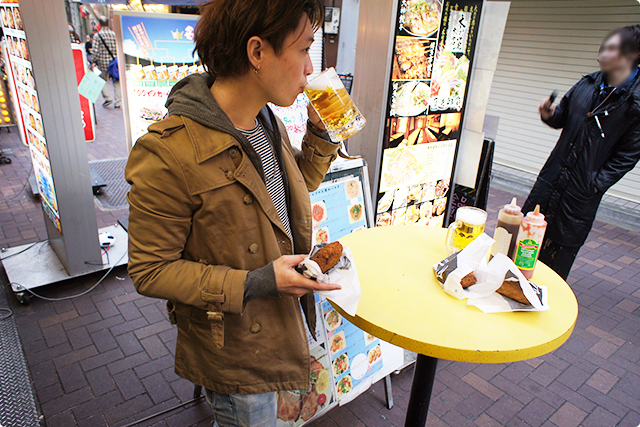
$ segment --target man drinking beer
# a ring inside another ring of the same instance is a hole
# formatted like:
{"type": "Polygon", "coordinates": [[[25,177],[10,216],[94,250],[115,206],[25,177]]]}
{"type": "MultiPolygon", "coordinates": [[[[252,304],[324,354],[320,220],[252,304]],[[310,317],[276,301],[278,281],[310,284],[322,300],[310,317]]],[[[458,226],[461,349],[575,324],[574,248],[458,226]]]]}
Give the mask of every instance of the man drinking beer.
{"type": "Polygon", "coordinates": [[[315,30],[324,20],[321,0],[214,0],[203,6],[195,34],[196,51],[209,73],[191,75],[175,85],[167,101],[169,117],[149,127],[149,132],[136,142],[127,164],[126,179],[132,186],[128,197],[130,205],[129,272],[139,293],[166,300],[170,318],[178,328],[175,367],[176,374],[206,388],[206,395],[219,426],[276,426],[276,390],[308,390],[310,386],[310,357],[300,304],[312,329],[315,322],[313,290],[332,290],[339,287],[308,280],[293,269],[311,249],[311,219],[309,191],[317,189],[336,154],[338,146],[328,140],[322,124],[313,110],[301,152],[292,148],[283,125],[274,115],[266,103],[288,106],[299,96],[313,70],[309,54],[315,30]]]}

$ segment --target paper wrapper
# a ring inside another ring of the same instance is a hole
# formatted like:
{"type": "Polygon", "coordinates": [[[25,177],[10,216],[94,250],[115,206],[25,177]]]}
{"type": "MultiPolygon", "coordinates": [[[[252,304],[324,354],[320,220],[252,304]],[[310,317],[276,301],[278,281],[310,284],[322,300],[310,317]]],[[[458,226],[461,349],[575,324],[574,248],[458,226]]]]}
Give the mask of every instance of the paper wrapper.
{"type": "Polygon", "coordinates": [[[361,288],[355,263],[350,249],[344,245],[342,256],[338,264],[328,271],[327,273],[323,274],[318,264],[310,259],[314,255],[327,244],[322,244],[314,247],[308,257],[298,265],[298,270],[306,277],[325,283],[340,285],[342,289],[327,291],[316,291],[316,293],[335,303],[347,313],[351,316],[355,316],[361,294],[361,288]]]}
{"type": "Polygon", "coordinates": [[[486,313],[518,311],[542,311],[549,310],[547,288],[536,284],[526,279],[510,258],[502,254],[497,254],[487,263],[487,255],[494,241],[487,234],[482,234],[461,251],[433,266],[434,271],[445,292],[459,299],[467,299],[467,304],[475,306],[486,313]],[[525,305],[504,296],[496,292],[506,280],[518,282],[525,296],[532,305],[525,305]],[[463,290],[461,283],[462,278],[473,271],[478,283],[463,290]]]}

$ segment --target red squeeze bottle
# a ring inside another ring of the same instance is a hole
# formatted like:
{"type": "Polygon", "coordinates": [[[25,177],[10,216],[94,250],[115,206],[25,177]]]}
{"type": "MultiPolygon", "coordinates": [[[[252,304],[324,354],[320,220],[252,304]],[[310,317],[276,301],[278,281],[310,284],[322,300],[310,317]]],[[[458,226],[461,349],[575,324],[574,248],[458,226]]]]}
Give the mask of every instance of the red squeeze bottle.
{"type": "Polygon", "coordinates": [[[544,215],[540,213],[540,206],[536,205],[535,211],[529,213],[524,217],[520,226],[514,256],[514,263],[520,269],[524,276],[528,279],[532,278],[539,255],[547,225],[544,215]]]}

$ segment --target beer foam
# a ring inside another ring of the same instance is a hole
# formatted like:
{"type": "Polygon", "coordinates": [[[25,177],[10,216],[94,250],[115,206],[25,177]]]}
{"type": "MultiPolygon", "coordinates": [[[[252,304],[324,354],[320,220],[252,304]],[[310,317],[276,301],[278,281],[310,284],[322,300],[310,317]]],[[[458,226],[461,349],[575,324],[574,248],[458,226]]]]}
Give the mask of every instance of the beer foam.
{"type": "MultiPolygon", "coordinates": [[[[317,76],[308,83],[305,89],[314,90],[326,91],[330,87],[332,87],[332,82],[331,75],[328,70],[326,70],[317,76]]],[[[337,81],[341,83],[339,79],[337,81]]]]}
{"type": "Polygon", "coordinates": [[[322,81],[314,80],[306,85],[305,90],[311,90],[326,91],[329,89],[330,85],[328,81],[322,81]]]}
{"type": "Polygon", "coordinates": [[[461,209],[456,210],[456,219],[470,225],[484,225],[486,222],[487,215],[484,211],[473,209],[461,209]]]}

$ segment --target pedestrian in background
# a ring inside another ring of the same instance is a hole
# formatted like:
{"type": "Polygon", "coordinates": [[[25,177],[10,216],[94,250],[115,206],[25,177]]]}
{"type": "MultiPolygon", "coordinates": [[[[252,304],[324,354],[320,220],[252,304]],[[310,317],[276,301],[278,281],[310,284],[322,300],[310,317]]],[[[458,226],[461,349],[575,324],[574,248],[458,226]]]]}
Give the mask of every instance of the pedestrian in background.
{"type": "Polygon", "coordinates": [[[102,88],[102,95],[104,99],[103,107],[107,107],[113,103],[115,108],[120,108],[121,104],[121,92],[119,80],[111,79],[108,72],[109,66],[112,60],[116,59],[116,39],[115,34],[108,26],[108,21],[106,17],[100,17],[99,19],[101,30],[94,35],[92,53],[94,65],[95,63],[101,72],[101,78],[107,81],[112,80],[113,82],[114,98],[111,97],[108,90],[108,83],[102,88]]]}
{"type": "Polygon", "coordinates": [[[90,65],[92,62],[92,42],[93,34],[86,36],[85,47],[85,49],[87,57],[87,61],[88,61],[90,65]]]}
{"type": "Polygon", "coordinates": [[[550,267],[566,280],[579,250],[587,239],[604,193],[636,165],[640,158],[640,87],[638,75],[638,66],[640,62],[640,25],[633,25],[612,30],[604,39],[600,47],[598,59],[600,70],[585,76],[569,90],[557,105],[552,105],[551,98],[540,103],[539,110],[542,121],[554,128],[563,129],[560,137],[538,177],[523,208],[525,212],[532,211],[538,203],[548,222],[548,226],[539,259],[550,267]]]}
{"type": "Polygon", "coordinates": [[[79,36],[75,30],[74,26],[72,24],[68,24],[68,29],[70,37],[70,42],[73,43],[80,43],[81,41],[79,36]]]}

